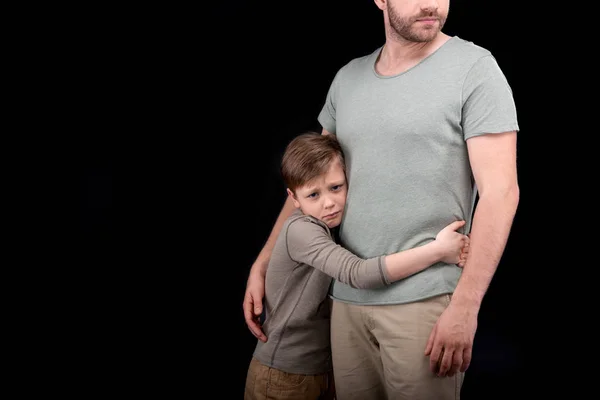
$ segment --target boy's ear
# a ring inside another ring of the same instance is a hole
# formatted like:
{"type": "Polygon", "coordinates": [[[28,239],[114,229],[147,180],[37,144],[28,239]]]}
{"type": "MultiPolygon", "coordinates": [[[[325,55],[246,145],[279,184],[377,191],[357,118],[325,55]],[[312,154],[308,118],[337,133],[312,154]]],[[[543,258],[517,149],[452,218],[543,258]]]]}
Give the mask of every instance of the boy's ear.
{"type": "Polygon", "coordinates": [[[295,196],[293,192],[288,188],[286,189],[288,194],[288,195],[292,200],[296,208],[300,208],[300,205],[295,196]]]}

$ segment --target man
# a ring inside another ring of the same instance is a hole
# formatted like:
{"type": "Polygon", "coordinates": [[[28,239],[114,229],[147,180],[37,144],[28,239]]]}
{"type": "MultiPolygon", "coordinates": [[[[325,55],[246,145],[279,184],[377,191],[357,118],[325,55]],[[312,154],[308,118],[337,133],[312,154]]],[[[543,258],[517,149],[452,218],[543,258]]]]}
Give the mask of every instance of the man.
{"type": "MultiPolygon", "coordinates": [[[[458,399],[464,374],[469,366],[480,305],[504,250],[519,200],[516,164],[517,115],[511,89],[490,51],[457,37],[450,37],[441,32],[449,10],[449,0],[374,0],[383,13],[386,43],[369,55],[352,60],[338,71],[330,87],[325,104],[318,118],[324,134],[335,133],[346,153],[349,188],[346,213],[340,228],[341,244],[363,258],[415,247],[431,241],[442,227],[452,220],[465,219],[471,237],[469,258],[462,271],[455,266],[440,263],[382,289],[355,289],[336,281],[331,292],[333,303],[331,327],[332,357],[338,399],[458,399]],[[480,199],[473,210],[477,192],[480,199]]],[[[267,242],[251,269],[244,301],[245,318],[250,329],[260,340],[267,340],[256,320],[261,311],[265,272],[274,238],[294,207],[286,202],[267,242]]]]}

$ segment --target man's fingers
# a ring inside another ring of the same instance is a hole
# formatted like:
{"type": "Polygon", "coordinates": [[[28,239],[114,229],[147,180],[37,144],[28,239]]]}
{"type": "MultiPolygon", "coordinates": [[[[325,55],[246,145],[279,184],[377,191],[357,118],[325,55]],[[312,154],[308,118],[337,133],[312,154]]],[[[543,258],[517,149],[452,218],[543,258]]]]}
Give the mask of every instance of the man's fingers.
{"type": "Polygon", "coordinates": [[[249,329],[254,336],[258,339],[264,342],[266,342],[267,338],[263,332],[257,316],[252,315],[252,313],[250,313],[250,318],[246,317],[246,322],[249,329]]]}
{"type": "Polygon", "coordinates": [[[252,299],[248,292],[247,292],[244,297],[243,306],[244,317],[247,324],[252,320],[254,316],[253,311],[253,306],[252,299]]]}
{"type": "Polygon", "coordinates": [[[250,292],[246,292],[243,302],[243,307],[244,313],[246,320],[250,317],[249,316],[253,315],[253,301],[252,296],[248,293],[250,292]]]}
{"type": "Polygon", "coordinates": [[[259,317],[262,312],[262,298],[255,293],[249,292],[249,294],[251,298],[251,303],[254,307],[254,314],[259,317]]]}
{"type": "Polygon", "coordinates": [[[468,347],[463,350],[462,365],[460,369],[461,372],[465,372],[468,368],[471,362],[472,356],[472,347],[468,347]]]}
{"type": "Polygon", "coordinates": [[[444,348],[445,349],[442,349],[443,354],[438,358],[441,358],[441,362],[439,362],[438,376],[442,377],[446,376],[452,365],[453,358],[454,352],[453,350],[444,348]]]}
{"type": "Polygon", "coordinates": [[[431,355],[430,354],[432,350],[436,332],[437,327],[437,323],[435,324],[433,328],[428,339],[425,350],[425,356],[431,355]]]}
{"type": "Polygon", "coordinates": [[[265,343],[267,339],[262,330],[258,320],[260,312],[256,313],[262,308],[259,304],[255,304],[253,296],[248,292],[244,299],[243,305],[244,315],[245,321],[249,329],[254,336],[265,343]]]}
{"type": "Polygon", "coordinates": [[[255,307],[253,296],[248,292],[247,292],[244,298],[243,304],[243,308],[245,320],[247,324],[250,324],[255,318],[256,317],[255,310],[257,306],[255,307]]]}
{"type": "Polygon", "coordinates": [[[443,354],[443,348],[438,344],[434,345],[433,346],[430,355],[430,370],[435,374],[437,374],[439,369],[440,361],[442,360],[443,354]]]}
{"type": "Polygon", "coordinates": [[[262,331],[260,324],[255,320],[254,320],[247,324],[250,330],[255,337],[263,342],[267,342],[267,338],[265,335],[262,331]]]}
{"type": "Polygon", "coordinates": [[[452,362],[449,370],[447,374],[447,376],[451,377],[455,375],[459,370],[462,366],[463,362],[463,351],[457,350],[455,350],[453,355],[452,362]]]}

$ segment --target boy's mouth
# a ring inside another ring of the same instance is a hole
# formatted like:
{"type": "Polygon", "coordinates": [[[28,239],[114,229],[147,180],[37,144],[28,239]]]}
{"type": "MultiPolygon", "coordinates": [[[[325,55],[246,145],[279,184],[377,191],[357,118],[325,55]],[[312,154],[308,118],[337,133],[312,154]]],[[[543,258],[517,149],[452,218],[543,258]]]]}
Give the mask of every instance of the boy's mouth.
{"type": "Polygon", "coordinates": [[[329,214],[324,216],[323,219],[329,219],[333,218],[339,214],[339,211],[335,211],[337,212],[331,213],[329,214]]]}

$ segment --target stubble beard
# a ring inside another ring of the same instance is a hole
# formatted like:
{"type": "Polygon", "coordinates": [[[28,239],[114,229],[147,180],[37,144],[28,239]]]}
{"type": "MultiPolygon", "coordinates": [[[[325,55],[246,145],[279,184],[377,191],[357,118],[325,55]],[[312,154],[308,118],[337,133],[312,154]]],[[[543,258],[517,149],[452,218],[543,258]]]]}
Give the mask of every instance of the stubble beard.
{"type": "Polygon", "coordinates": [[[434,40],[445,24],[447,16],[442,16],[435,12],[422,13],[417,16],[411,17],[401,17],[390,5],[388,8],[388,15],[390,31],[397,39],[401,39],[412,42],[423,43],[434,40]],[[425,18],[427,17],[433,17],[438,19],[437,23],[431,26],[422,26],[420,27],[415,25],[416,19],[425,18]]]}

